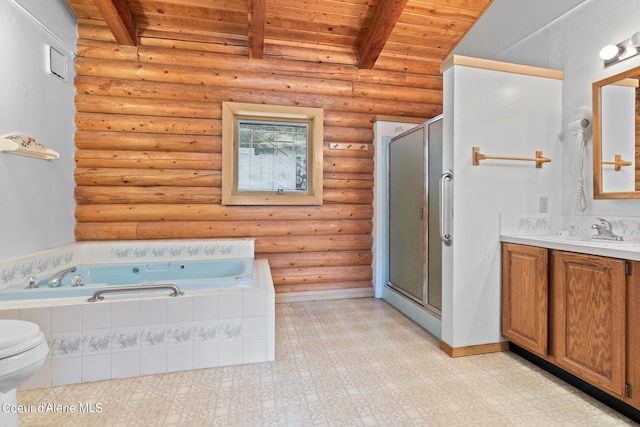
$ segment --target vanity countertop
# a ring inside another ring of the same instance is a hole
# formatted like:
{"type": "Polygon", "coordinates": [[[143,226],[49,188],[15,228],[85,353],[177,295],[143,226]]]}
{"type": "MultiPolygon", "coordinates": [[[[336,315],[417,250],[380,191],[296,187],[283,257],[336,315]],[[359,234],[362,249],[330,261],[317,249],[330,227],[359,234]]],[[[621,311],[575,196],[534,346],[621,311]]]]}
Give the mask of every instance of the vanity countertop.
{"type": "Polygon", "coordinates": [[[610,257],[631,260],[640,261],[640,242],[634,241],[613,241],[579,237],[552,235],[519,235],[501,234],[500,238],[501,242],[513,243],[566,251],[610,257]]]}

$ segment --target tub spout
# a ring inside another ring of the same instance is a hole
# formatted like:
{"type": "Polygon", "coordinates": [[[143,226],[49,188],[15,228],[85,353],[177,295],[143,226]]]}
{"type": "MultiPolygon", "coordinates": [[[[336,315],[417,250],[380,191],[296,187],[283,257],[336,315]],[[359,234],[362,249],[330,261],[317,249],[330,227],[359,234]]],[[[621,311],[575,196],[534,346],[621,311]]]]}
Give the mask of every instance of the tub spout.
{"type": "Polygon", "coordinates": [[[74,266],[62,270],[53,275],[48,281],[48,286],[51,287],[59,287],[61,284],[62,280],[67,274],[75,272],[78,268],[74,266]]]}

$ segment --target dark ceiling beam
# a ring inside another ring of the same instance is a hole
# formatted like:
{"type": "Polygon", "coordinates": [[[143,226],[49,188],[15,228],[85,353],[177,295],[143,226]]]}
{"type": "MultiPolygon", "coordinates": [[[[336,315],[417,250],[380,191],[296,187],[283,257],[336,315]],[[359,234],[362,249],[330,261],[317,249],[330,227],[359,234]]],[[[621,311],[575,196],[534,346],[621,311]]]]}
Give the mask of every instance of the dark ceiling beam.
{"type": "Polygon", "coordinates": [[[378,5],[371,23],[359,46],[358,53],[359,67],[363,69],[372,69],[393,30],[397,21],[401,15],[408,1],[409,0],[381,0],[378,5]]]}
{"type": "Polygon", "coordinates": [[[265,0],[250,0],[249,3],[248,26],[248,37],[249,59],[263,59],[264,55],[264,41],[265,19],[265,0]]]}
{"type": "Polygon", "coordinates": [[[132,12],[126,0],[94,0],[94,2],[115,38],[119,45],[135,46],[138,44],[137,37],[137,26],[132,12]]]}

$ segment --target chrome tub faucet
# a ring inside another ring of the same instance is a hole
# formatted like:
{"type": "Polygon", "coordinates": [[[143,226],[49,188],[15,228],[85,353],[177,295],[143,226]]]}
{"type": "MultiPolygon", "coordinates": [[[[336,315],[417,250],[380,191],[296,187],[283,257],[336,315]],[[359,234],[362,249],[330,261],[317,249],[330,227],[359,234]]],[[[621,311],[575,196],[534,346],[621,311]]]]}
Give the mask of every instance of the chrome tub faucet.
{"type": "Polygon", "coordinates": [[[62,270],[53,275],[48,281],[48,286],[53,288],[54,287],[59,287],[61,284],[62,280],[67,274],[75,272],[78,268],[74,266],[62,270]]]}
{"type": "Polygon", "coordinates": [[[612,229],[612,224],[608,221],[602,218],[597,218],[600,222],[592,225],[591,224],[591,228],[596,230],[597,234],[593,235],[592,238],[606,240],[623,241],[623,237],[614,233],[612,229]]]}

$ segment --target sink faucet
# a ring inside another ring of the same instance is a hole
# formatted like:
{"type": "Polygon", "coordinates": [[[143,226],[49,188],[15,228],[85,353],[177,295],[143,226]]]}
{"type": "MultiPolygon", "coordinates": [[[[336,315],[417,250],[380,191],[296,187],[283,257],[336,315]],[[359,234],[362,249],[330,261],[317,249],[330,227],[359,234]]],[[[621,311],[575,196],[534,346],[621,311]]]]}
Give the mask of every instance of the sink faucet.
{"type": "Polygon", "coordinates": [[[74,266],[62,270],[53,275],[48,281],[48,286],[51,287],[59,287],[61,284],[62,280],[67,274],[75,272],[78,268],[74,266]]]}
{"type": "Polygon", "coordinates": [[[615,234],[612,230],[612,224],[608,221],[602,218],[597,218],[600,222],[599,224],[595,224],[591,225],[591,228],[597,230],[597,234],[592,236],[595,239],[622,241],[623,237],[615,234]]]}

